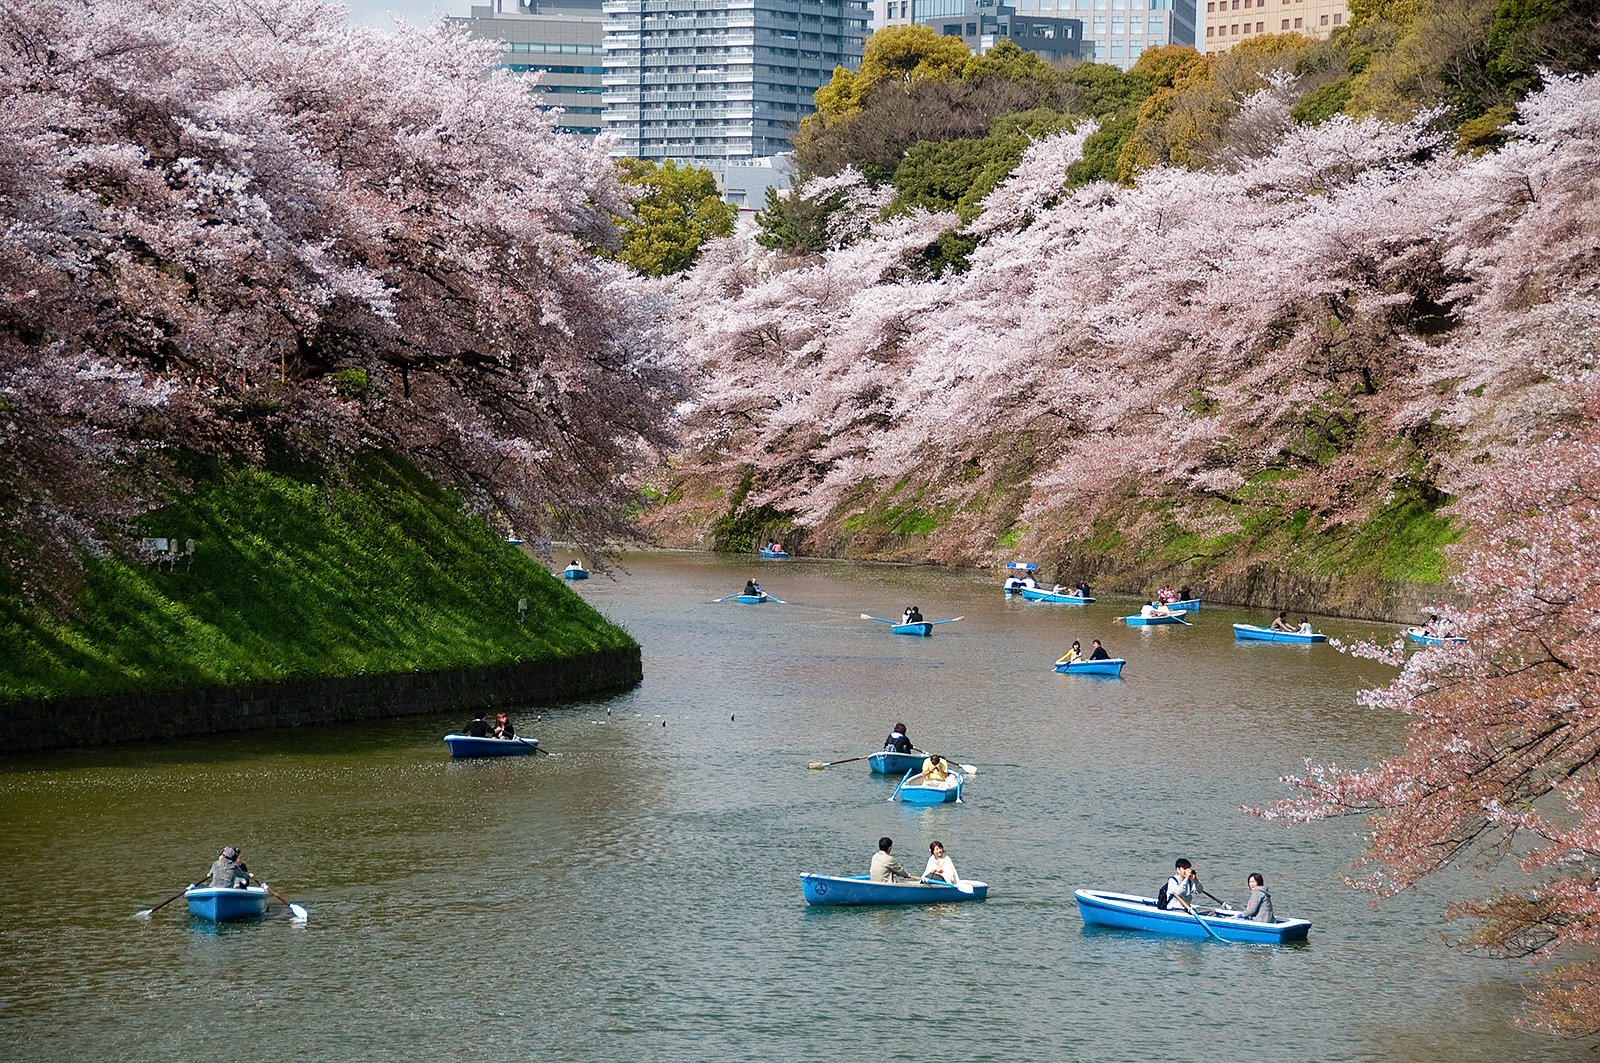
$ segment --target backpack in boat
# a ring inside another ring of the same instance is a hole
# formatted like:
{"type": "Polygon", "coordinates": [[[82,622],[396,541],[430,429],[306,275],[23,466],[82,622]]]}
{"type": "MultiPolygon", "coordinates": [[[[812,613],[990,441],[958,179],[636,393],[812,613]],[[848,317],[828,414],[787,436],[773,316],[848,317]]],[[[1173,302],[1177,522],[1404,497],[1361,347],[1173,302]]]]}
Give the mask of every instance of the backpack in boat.
{"type": "Polygon", "coordinates": [[[1168,892],[1165,882],[1159,888],[1156,897],[1156,907],[1160,910],[1165,910],[1168,902],[1168,892]]]}

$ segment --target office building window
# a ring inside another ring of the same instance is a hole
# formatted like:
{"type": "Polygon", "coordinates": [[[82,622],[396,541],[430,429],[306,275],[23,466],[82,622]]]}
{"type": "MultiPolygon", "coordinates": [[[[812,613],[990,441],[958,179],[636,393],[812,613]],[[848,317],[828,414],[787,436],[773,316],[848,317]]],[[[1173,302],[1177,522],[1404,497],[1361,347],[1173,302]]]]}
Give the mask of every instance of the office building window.
{"type": "Polygon", "coordinates": [[[1237,36],[1240,32],[1240,24],[1232,24],[1230,27],[1230,35],[1237,36]]]}
{"type": "Polygon", "coordinates": [[[1330,19],[1330,15],[1325,14],[1320,17],[1320,25],[1325,26],[1329,25],[1330,19]]]}
{"type": "Polygon", "coordinates": [[[1303,18],[1294,18],[1294,28],[1298,29],[1303,28],[1303,18]]]}
{"type": "Polygon", "coordinates": [[[1144,20],[1143,16],[1131,16],[1128,21],[1128,33],[1141,36],[1144,32],[1144,20]]]}
{"type": "Polygon", "coordinates": [[[1110,58],[1117,59],[1123,58],[1125,47],[1124,41],[1119,40],[1112,40],[1110,43],[1110,58]]]}
{"type": "Polygon", "coordinates": [[[1214,33],[1214,26],[1206,26],[1206,37],[1209,38],[1213,37],[1214,33]]]}
{"type": "Polygon", "coordinates": [[[1125,35],[1127,31],[1126,26],[1126,18],[1119,16],[1111,17],[1110,32],[1114,35],[1118,36],[1125,35]]]}
{"type": "Polygon", "coordinates": [[[1264,31],[1264,23],[1259,21],[1255,25],[1255,32],[1260,33],[1264,31]]]}
{"type": "Polygon", "coordinates": [[[1281,26],[1281,30],[1286,31],[1290,30],[1290,20],[1286,18],[1282,20],[1281,26]]]}
{"type": "Polygon", "coordinates": [[[1103,16],[1097,16],[1092,19],[1093,33],[1097,36],[1103,36],[1106,32],[1106,18],[1103,16]]]}
{"type": "Polygon", "coordinates": [[[1342,13],[1334,13],[1332,17],[1334,26],[1340,25],[1342,22],[1342,13]]]}

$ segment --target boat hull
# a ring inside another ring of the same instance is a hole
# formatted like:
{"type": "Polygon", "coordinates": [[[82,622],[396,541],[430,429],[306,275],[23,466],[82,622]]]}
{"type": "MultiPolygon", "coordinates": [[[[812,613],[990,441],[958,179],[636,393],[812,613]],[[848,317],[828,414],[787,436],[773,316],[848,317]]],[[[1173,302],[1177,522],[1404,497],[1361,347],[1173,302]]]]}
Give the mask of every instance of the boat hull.
{"type": "Polygon", "coordinates": [[[1215,936],[1225,941],[1240,943],[1279,944],[1305,940],[1312,925],[1310,921],[1298,919],[1265,923],[1241,918],[1237,915],[1193,915],[1181,910],[1164,910],[1156,908],[1154,899],[1105,891],[1079,889],[1074,893],[1084,925],[1159,933],[1187,938],[1206,939],[1215,936]]]}
{"type": "Polygon", "coordinates": [[[1426,634],[1419,628],[1408,628],[1405,633],[1406,637],[1412,641],[1424,645],[1463,644],[1467,641],[1465,637],[1457,636],[1435,636],[1426,634]]]}
{"type": "Polygon", "coordinates": [[[1055,671],[1062,674],[1119,676],[1125,663],[1125,659],[1109,658],[1110,659],[1076,661],[1065,663],[1058,663],[1055,667],[1055,671]]]}
{"type": "Polygon", "coordinates": [[[535,754],[539,740],[529,738],[503,739],[478,737],[456,734],[448,734],[444,737],[453,758],[468,758],[522,756],[535,754]]]}
{"type": "Polygon", "coordinates": [[[1326,641],[1327,635],[1320,633],[1285,632],[1246,624],[1232,624],[1236,640],[1245,640],[1296,643],[1313,643],[1326,641]]]}
{"type": "Polygon", "coordinates": [[[584,580],[588,579],[590,575],[588,571],[579,569],[567,569],[562,571],[561,576],[563,579],[571,581],[584,580]]]}
{"type": "Polygon", "coordinates": [[[1201,601],[1198,599],[1188,599],[1184,600],[1167,603],[1166,608],[1170,611],[1197,612],[1201,610],[1201,601]]]}
{"type": "Polygon", "coordinates": [[[873,883],[867,875],[835,876],[811,873],[800,876],[806,903],[813,905],[917,905],[979,901],[986,899],[988,884],[976,881],[965,881],[961,884],[971,890],[943,883],[900,882],[896,883],[873,883]]]}
{"type": "Polygon", "coordinates": [[[1095,602],[1094,597],[1085,597],[1030,588],[1021,588],[1019,592],[1024,600],[1056,604],[1089,604],[1095,602]]]}
{"type": "Polygon", "coordinates": [[[960,802],[964,780],[963,773],[956,771],[950,772],[949,779],[942,783],[923,784],[921,771],[909,772],[895,795],[905,804],[928,805],[956,802],[960,802]]]}
{"type": "Polygon", "coordinates": [[[740,594],[736,596],[735,601],[741,604],[763,604],[771,599],[766,595],[754,595],[740,594]]]}
{"type": "Polygon", "coordinates": [[[885,750],[870,755],[868,759],[871,770],[876,773],[903,776],[909,771],[915,772],[920,770],[924,757],[920,754],[906,754],[885,750]]]}
{"type": "Polygon", "coordinates": [[[1180,615],[1156,616],[1131,615],[1120,618],[1127,626],[1152,626],[1168,624],[1177,624],[1186,623],[1180,615]]]}
{"type": "Polygon", "coordinates": [[[761,549],[757,552],[762,559],[776,560],[787,559],[792,556],[786,551],[773,551],[761,549]]]}
{"type": "Polygon", "coordinates": [[[905,635],[921,637],[929,637],[932,633],[933,623],[929,622],[895,624],[891,626],[892,633],[899,635],[905,635]]]}
{"type": "Polygon", "coordinates": [[[242,888],[225,888],[205,887],[188,889],[184,894],[191,914],[216,922],[220,922],[256,918],[265,914],[270,894],[263,886],[253,886],[242,888]]]}

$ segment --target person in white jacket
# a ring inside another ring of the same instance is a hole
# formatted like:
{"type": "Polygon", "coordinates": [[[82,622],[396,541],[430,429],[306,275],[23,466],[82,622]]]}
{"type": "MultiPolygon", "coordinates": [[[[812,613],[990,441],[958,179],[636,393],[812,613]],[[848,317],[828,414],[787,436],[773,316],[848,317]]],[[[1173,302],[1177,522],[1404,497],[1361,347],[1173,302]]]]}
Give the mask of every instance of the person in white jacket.
{"type": "Polygon", "coordinates": [[[936,840],[930,843],[930,856],[925,869],[921,877],[923,882],[934,881],[942,881],[951,885],[958,885],[960,880],[952,860],[947,854],[942,842],[936,840]]]}

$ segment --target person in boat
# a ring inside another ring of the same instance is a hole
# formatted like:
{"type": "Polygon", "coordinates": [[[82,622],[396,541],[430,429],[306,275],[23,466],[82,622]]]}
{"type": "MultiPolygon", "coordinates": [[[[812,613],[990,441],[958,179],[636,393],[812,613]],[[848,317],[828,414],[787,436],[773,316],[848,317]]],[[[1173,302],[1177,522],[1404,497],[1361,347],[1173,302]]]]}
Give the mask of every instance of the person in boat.
{"type": "Polygon", "coordinates": [[[1313,634],[1312,625],[1308,618],[1303,616],[1295,632],[1302,635],[1308,635],[1313,634]]]}
{"type": "Polygon", "coordinates": [[[1186,585],[1180,588],[1178,593],[1180,601],[1190,601],[1194,599],[1190,587],[1186,585]]]}
{"type": "Polygon", "coordinates": [[[490,728],[485,718],[485,711],[481,710],[476,713],[474,719],[465,727],[465,734],[470,737],[481,738],[488,737],[490,733],[490,728]]]}
{"type": "Polygon", "coordinates": [[[1163,586],[1158,590],[1157,597],[1157,601],[1162,605],[1166,605],[1178,600],[1177,596],[1169,586],[1163,586]]]}
{"type": "Polygon", "coordinates": [[[1141,606],[1139,615],[1143,618],[1148,618],[1157,615],[1157,608],[1154,602],[1148,601],[1141,606]]]}
{"type": "Polygon", "coordinates": [[[925,882],[936,881],[958,886],[960,881],[954,864],[941,841],[936,840],[931,842],[929,847],[930,855],[921,880],[925,882]]]}
{"type": "Polygon", "coordinates": [[[1281,611],[1269,626],[1271,630],[1288,632],[1292,632],[1296,630],[1294,626],[1288,621],[1286,611],[1281,611]]]}
{"type": "Polygon", "coordinates": [[[753,579],[748,579],[744,589],[741,593],[747,596],[754,596],[761,597],[764,593],[759,584],[753,579]]]}
{"type": "Polygon", "coordinates": [[[951,774],[947,763],[941,755],[931,754],[924,761],[922,768],[923,782],[929,784],[940,784],[949,780],[951,774]]]}
{"type": "Polygon", "coordinates": [[[1088,659],[1092,660],[1107,660],[1111,658],[1099,639],[1095,639],[1092,643],[1092,649],[1088,659]]]}
{"type": "Polygon", "coordinates": [[[1082,658],[1081,644],[1079,640],[1074,640],[1066,654],[1057,663],[1071,663],[1077,661],[1082,658]]]}
{"type": "Polygon", "coordinates": [[[511,740],[515,739],[515,729],[506,712],[502,711],[496,714],[495,724],[493,729],[494,737],[498,739],[511,740]]]}
{"type": "Polygon", "coordinates": [[[1022,582],[1020,578],[1015,576],[1008,576],[1003,583],[1003,589],[1007,592],[1013,592],[1020,588],[1022,582]]]}
{"type": "Polygon", "coordinates": [[[784,550],[782,543],[775,540],[773,540],[770,544],[769,550],[774,553],[782,553],[784,550]]]}
{"type": "Polygon", "coordinates": [[[904,610],[902,623],[921,623],[925,621],[917,606],[913,605],[908,607],[904,610]]]}
{"type": "Polygon", "coordinates": [[[1166,900],[1165,907],[1170,910],[1177,909],[1193,911],[1193,899],[1197,894],[1202,894],[1219,904],[1223,903],[1203,888],[1197,871],[1187,859],[1180,858],[1175,861],[1173,874],[1169,878],[1162,891],[1166,900]]]}
{"type": "Polygon", "coordinates": [[[223,848],[211,868],[209,874],[209,885],[214,888],[243,888],[249,885],[251,875],[241,858],[241,851],[232,845],[223,848]]]}
{"type": "Polygon", "coordinates": [[[902,722],[896,722],[891,732],[887,737],[884,744],[884,750],[902,754],[909,754],[913,752],[914,747],[906,732],[906,725],[902,722]]]}
{"type": "Polygon", "coordinates": [[[1252,872],[1247,877],[1247,884],[1251,892],[1249,900],[1241,915],[1242,918],[1265,922],[1276,922],[1272,901],[1264,882],[1264,877],[1258,872],[1252,872]]]}
{"type": "Polygon", "coordinates": [[[1054,584],[1051,590],[1052,594],[1060,595],[1066,593],[1066,589],[1059,582],[1054,584]]]}
{"type": "Polygon", "coordinates": [[[876,883],[890,883],[911,880],[912,876],[893,859],[891,852],[893,843],[891,838],[886,836],[879,839],[878,852],[873,855],[870,866],[869,880],[876,883]]]}
{"type": "Polygon", "coordinates": [[[1090,597],[1090,587],[1087,581],[1080,580],[1073,592],[1077,597],[1090,597]]]}
{"type": "Polygon", "coordinates": [[[579,560],[573,559],[567,567],[567,571],[582,571],[583,567],[579,560]]]}

